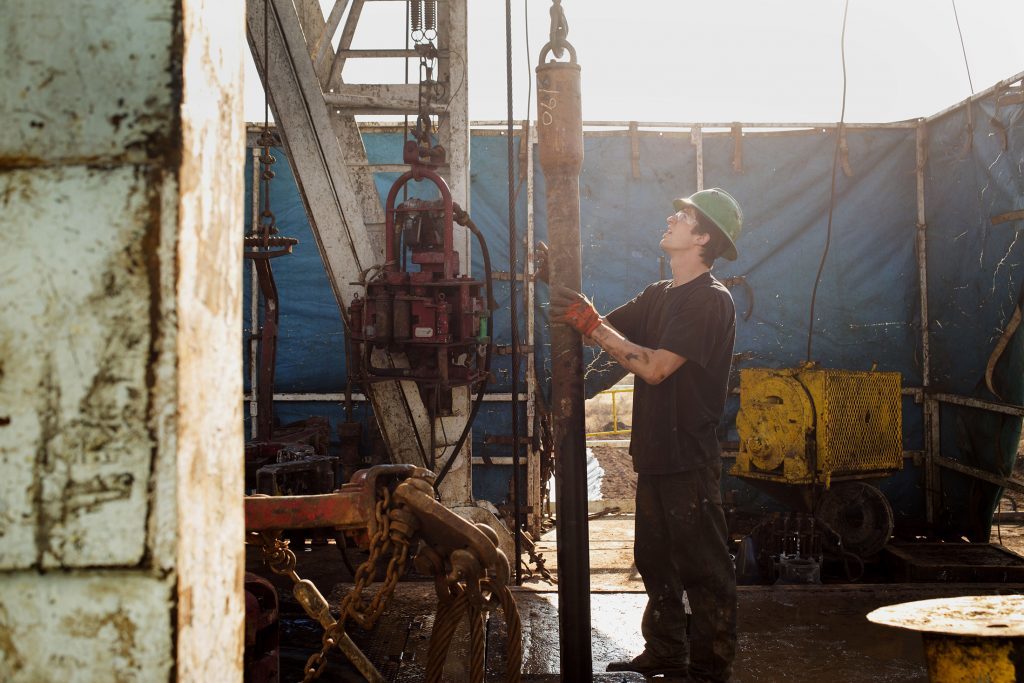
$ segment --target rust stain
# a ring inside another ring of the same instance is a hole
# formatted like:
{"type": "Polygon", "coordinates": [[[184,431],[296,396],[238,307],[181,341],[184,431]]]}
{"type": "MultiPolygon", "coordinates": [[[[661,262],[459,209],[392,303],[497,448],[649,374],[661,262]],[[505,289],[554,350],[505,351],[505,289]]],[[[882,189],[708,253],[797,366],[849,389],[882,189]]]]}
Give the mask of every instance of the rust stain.
{"type": "Polygon", "coordinates": [[[0,661],[3,661],[8,671],[17,673],[24,668],[25,664],[19,650],[16,645],[13,631],[6,610],[0,604],[0,661]]]}
{"type": "MultiPolygon", "coordinates": [[[[156,369],[160,360],[160,349],[164,334],[162,309],[163,303],[161,286],[162,270],[165,266],[160,249],[162,238],[162,217],[161,189],[164,182],[170,182],[174,176],[159,168],[152,169],[146,174],[147,184],[147,203],[138,216],[138,224],[144,226],[145,232],[141,241],[141,252],[149,285],[148,296],[148,357],[145,380],[146,390],[144,414],[148,437],[151,444],[146,506],[147,530],[152,528],[151,519],[154,510],[153,501],[155,483],[151,474],[156,471],[159,448],[158,408],[155,401],[158,389],[156,369]]],[[[149,566],[152,562],[150,542],[147,542],[140,565],[149,566]]],[[[176,272],[178,268],[177,258],[173,258],[171,266],[176,272]]]]}
{"type": "Polygon", "coordinates": [[[94,511],[106,503],[129,498],[132,492],[134,477],[131,473],[121,473],[107,476],[97,475],[91,479],[84,481],[69,481],[64,488],[64,506],[69,511],[76,512],[80,510],[89,511],[94,511]]]}
{"type": "Polygon", "coordinates": [[[34,471],[31,486],[31,491],[36,520],[35,536],[36,554],[36,566],[40,568],[44,565],[44,556],[52,552],[51,542],[53,527],[55,523],[48,511],[44,493],[43,482],[54,473],[54,464],[51,458],[51,443],[58,437],[61,427],[59,419],[60,401],[60,388],[54,377],[52,354],[47,354],[42,374],[38,386],[40,399],[37,410],[40,426],[40,435],[36,447],[36,457],[33,464],[34,471]]]}
{"type": "MultiPolygon", "coordinates": [[[[51,561],[64,562],[63,542],[55,539],[54,530],[75,523],[75,515],[93,512],[110,502],[130,498],[136,487],[136,474],[130,471],[97,472],[94,467],[124,461],[126,465],[138,463],[138,446],[156,438],[145,430],[145,415],[137,369],[147,362],[145,325],[139,321],[138,300],[145,295],[146,281],[143,248],[134,234],[124,235],[125,246],[112,252],[83,303],[83,310],[98,321],[105,330],[96,367],[76,411],[65,418],[61,408],[61,382],[53,355],[46,356],[35,393],[37,417],[40,423],[31,493],[35,514],[36,567],[51,561]]],[[[61,328],[67,311],[55,293],[46,312],[50,327],[61,328]]]]}
{"type": "Polygon", "coordinates": [[[119,130],[123,121],[128,117],[128,113],[119,113],[110,116],[108,120],[115,131],[119,130]]]}
{"type": "MultiPolygon", "coordinates": [[[[104,168],[121,165],[134,165],[151,160],[156,152],[167,147],[164,134],[151,134],[138,141],[127,144],[124,151],[116,154],[102,155],[73,155],[44,158],[39,156],[20,154],[0,154],[0,173],[17,170],[47,168],[62,169],[69,166],[82,166],[104,168]]],[[[39,121],[35,128],[42,128],[44,124],[39,121]]]]}
{"type": "Polygon", "coordinates": [[[3,168],[3,163],[0,159],[0,201],[5,208],[15,199],[28,203],[34,199],[36,192],[33,175],[24,173],[13,173],[3,168]]]}
{"type": "Polygon", "coordinates": [[[79,610],[62,618],[60,627],[71,636],[85,638],[92,640],[96,639],[105,627],[110,627],[114,631],[115,639],[111,644],[115,653],[127,662],[130,668],[138,669],[135,659],[137,626],[122,608],[117,610],[103,615],[86,614],[79,610]]]}
{"type": "Polygon", "coordinates": [[[190,626],[192,622],[192,600],[193,590],[191,586],[187,586],[179,592],[178,609],[178,625],[179,629],[190,626]]]}

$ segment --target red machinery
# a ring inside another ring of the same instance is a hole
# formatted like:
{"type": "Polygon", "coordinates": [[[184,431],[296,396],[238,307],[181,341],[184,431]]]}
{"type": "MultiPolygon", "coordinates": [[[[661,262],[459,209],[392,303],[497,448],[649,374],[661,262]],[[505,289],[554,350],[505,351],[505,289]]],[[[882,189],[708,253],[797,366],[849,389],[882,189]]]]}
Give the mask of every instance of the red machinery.
{"type": "Polygon", "coordinates": [[[444,388],[474,384],[487,377],[483,360],[488,339],[489,307],[482,294],[484,282],[459,273],[459,255],[453,244],[453,223],[472,223],[453,201],[447,184],[431,167],[443,160],[443,150],[436,146],[423,156],[417,142],[410,140],[405,144],[404,159],[413,166],[394,183],[387,197],[385,262],[377,276],[367,282],[365,299],[355,295],[349,310],[354,356],[360,358],[364,382],[398,378],[416,380],[421,386],[444,388]],[[411,198],[395,206],[398,193],[410,181],[429,180],[438,190],[441,198],[434,200],[411,198]],[[409,357],[409,368],[383,368],[374,366],[371,360],[373,347],[403,352],[409,357]]]}

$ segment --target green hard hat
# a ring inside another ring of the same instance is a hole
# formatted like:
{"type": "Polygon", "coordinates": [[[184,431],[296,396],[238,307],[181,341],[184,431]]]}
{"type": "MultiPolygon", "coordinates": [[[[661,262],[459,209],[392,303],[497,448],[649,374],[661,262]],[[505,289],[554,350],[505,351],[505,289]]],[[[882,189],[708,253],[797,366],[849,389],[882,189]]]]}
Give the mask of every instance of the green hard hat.
{"type": "Polygon", "coordinates": [[[737,259],[738,254],[735,244],[742,230],[742,211],[736,199],[720,187],[697,191],[688,197],[678,198],[672,202],[676,212],[688,206],[693,207],[714,224],[728,240],[729,244],[720,256],[731,261],[737,259]]]}

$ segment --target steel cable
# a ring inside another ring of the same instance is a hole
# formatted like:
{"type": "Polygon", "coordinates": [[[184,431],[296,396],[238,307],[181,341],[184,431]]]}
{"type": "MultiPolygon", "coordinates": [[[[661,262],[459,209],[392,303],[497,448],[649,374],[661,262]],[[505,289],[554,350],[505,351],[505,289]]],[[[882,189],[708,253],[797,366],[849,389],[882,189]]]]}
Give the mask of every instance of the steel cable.
{"type": "MultiPolygon", "coordinates": [[[[444,668],[453,638],[463,615],[468,618],[470,645],[470,681],[476,683],[484,681],[486,653],[485,622],[486,611],[470,602],[468,592],[456,583],[451,589],[453,594],[446,598],[440,597],[429,644],[425,681],[429,683],[438,683],[442,680],[444,668]]],[[[504,615],[507,633],[506,652],[506,682],[519,683],[522,669],[522,641],[521,622],[516,602],[508,585],[495,590],[488,579],[481,584],[491,589],[504,615]]]]}
{"type": "Polygon", "coordinates": [[[518,271],[518,242],[515,209],[516,200],[515,165],[515,154],[513,134],[513,101],[511,0],[505,0],[506,16],[507,145],[508,220],[510,301],[511,364],[511,395],[512,465],[513,528],[515,559],[515,583],[520,586],[522,579],[519,558],[521,554],[521,543],[518,532],[522,510],[520,479],[519,396],[519,375],[520,355],[519,350],[517,281],[518,271]]]}
{"type": "Polygon", "coordinates": [[[497,596],[500,601],[502,611],[505,619],[507,636],[506,651],[506,682],[511,683],[516,683],[520,681],[522,665],[522,641],[521,622],[517,605],[511,591],[508,586],[503,586],[497,592],[497,596]]]}
{"type": "Polygon", "coordinates": [[[466,593],[457,585],[452,587],[458,595],[441,598],[440,596],[431,634],[428,651],[428,658],[425,679],[428,683],[441,683],[444,670],[444,666],[451,643],[461,615],[465,610],[467,599],[466,593]]]}
{"type": "Polygon", "coordinates": [[[975,92],[971,75],[965,46],[956,8],[956,4],[955,0],[951,0],[955,20],[962,51],[963,57],[971,94],[974,96],[975,92]]]}
{"type": "Polygon", "coordinates": [[[483,683],[484,679],[485,657],[484,626],[484,613],[478,605],[471,601],[467,601],[465,610],[468,618],[470,641],[470,682],[475,683],[483,683]]]}

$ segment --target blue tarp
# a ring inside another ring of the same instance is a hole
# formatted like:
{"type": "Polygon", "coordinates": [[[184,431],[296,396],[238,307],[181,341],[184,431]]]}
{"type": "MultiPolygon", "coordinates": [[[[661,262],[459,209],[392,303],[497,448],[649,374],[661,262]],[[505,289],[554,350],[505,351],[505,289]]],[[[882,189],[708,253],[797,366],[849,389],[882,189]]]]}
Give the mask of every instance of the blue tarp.
{"type": "MultiPolygon", "coordinates": [[[[1024,109],[1019,105],[997,107],[996,94],[973,103],[970,133],[965,106],[927,124],[925,190],[932,387],[938,391],[996,399],[982,385],[986,361],[1018,301],[1022,283],[1020,221],[992,225],[992,216],[1024,208],[1024,109]]],[[[916,135],[915,128],[856,129],[846,130],[850,175],[839,171],[829,250],[816,295],[812,358],[827,368],[900,371],[905,386],[923,386],[917,238],[916,135]]],[[[826,240],[835,131],[746,132],[741,139],[742,168],[735,168],[736,141],[731,134],[704,134],[704,186],[723,186],[739,200],[746,217],[737,262],[718,261],[716,277],[744,276],[753,292],[733,288],[740,316],[750,307],[751,317],[737,322],[737,367],[789,367],[806,360],[811,295],[826,240]]],[[[689,134],[639,132],[639,178],[633,178],[630,133],[585,135],[585,160],[580,182],[584,289],[602,312],[612,309],[660,277],[659,240],[673,198],[696,190],[696,155],[689,134]]],[[[341,320],[284,154],[279,151],[271,202],[284,232],[301,239],[293,256],[273,262],[282,302],[276,390],[287,392],[338,392],[344,388],[344,335],[341,320]]],[[[1004,474],[1011,470],[1020,433],[1020,420],[946,405],[941,414],[942,455],[1004,474]]],[[[471,138],[471,215],[486,235],[495,269],[508,269],[506,138],[476,133],[471,138]]],[[[986,537],[998,488],[948,471],[942,477],[948,516],[941,521],[951,536],[986,537]]],[[[910,465],[882,485],[902,523],[913,524],[924,518],[923,472],[910,465]]],[[[1024,403],[1024,349],[1018,334],[997,367],[996,387],[1003,402],[1024,403]]],[[[507,435],[511,432],[508,404],[487,403],[474,427],[474,452],[501,455],[499,447],[483,445],[484,435],[507,435]]],[[[370,163],[398,163],[401,149],[401,134],[372,131],[364,136],[370,163]]],[[[537,367],[543,383],[549,366],[545,286],[537,285],[537,367]]],[[[621,373],[605,358],[588,354],[587,392],[591,395],[614,382],[621,373]]],[[[475,493],[499,502],[507,495],[508,470],[475,473],[475,493]]],[[[905,449],[923,449],[921,408],[908,397],[903,404],[905,449]]],[[[499,282],[496,294],[502,308],[494,318],[498,344],[509,344],[508,282],[499,282]]],[[[540,168],[536,169],[535,240],[546,236],[545,187],[540,168]]],[[[493,392],[509,392],[509,357],[495,360],[493,392]]],[[[768,502],[731,478],[724,486],[740,491],[739,499],[761,506],[768,502]]],[[[722,423],[722,439],[735,440],[735,396],[722,423]]],[[[525,188],[516,203],[519,234],[526,234],[525,188]]],[[[381,173],[376,181],[383,196],[396,175],[381,173]]],[[[474,274],[482,276],[480,253],[473,253],[474,274]]],[[[279,411],[297,418],[298,406],[279,406],[279,411]]],[[[520,239],[520,264],[526,248],[520,239]]]]}

